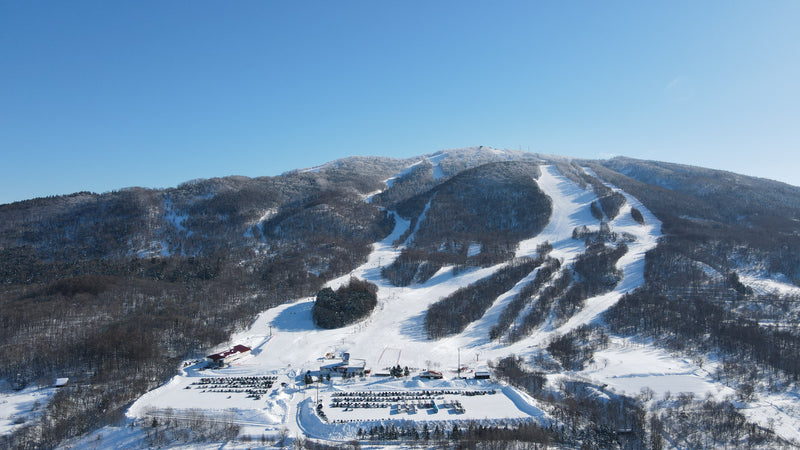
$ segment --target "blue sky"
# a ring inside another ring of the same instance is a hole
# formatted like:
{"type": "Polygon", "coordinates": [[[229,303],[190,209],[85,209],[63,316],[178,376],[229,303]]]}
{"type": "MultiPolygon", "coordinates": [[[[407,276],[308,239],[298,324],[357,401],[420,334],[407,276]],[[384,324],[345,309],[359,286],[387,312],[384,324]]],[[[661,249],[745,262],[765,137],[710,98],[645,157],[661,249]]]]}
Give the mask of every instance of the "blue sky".
{"type": "Polygon", "coordinates": [[[495,2],[446,1],[192,2],[0,1],[0,203],[83,190],[103,192],[129,186],[168,187],[192,179],[231,175],[273,175],[351,155],[415,156],[444,149],[480,145],[593,158],[619,155],[700,165],[800,184],[800,1],[545,2],[541,1],[495,2]]]}

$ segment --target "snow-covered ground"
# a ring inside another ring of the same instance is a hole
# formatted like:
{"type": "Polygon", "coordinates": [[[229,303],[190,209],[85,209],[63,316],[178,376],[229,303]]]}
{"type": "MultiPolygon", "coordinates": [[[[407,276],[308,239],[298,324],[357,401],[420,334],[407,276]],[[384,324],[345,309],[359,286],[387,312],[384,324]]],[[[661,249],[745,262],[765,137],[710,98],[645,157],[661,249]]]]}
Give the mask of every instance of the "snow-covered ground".
{"type": "Polygon", "coordinates": [[[780,437],[800,444],[800,394],[796,391],[790,391],[781,393],[759,395],[755,401],[743,406],[741,412],[750,420],[762,426],[773,429],[780,437]]]}
{"type": "Polygon", "coordinates": [[[42,410],[50,400],[57,390],[55,387],[49,387],[43,388],[35,386],[31,386],[20,391],[0,391],[0,435],[8,434],[39,416],[42,410]]]}
{"type": "MultiPolygon", "coordinates": [[[[352,439],[355,431],[351,421],[403,420],[426,421],[474,419],[542,420],[546,416],[533,399],[515,389],[492,382],[455,379],[458,362],[469,371],[507,354],[530,355],[557,333],[561,334],[597,319],[623,295],[644,283],[644,253],[654,247],[661,233],[661,223],[637,200],[626,195],[627,203],[609,224],[613,232],[630,234],[629,251],[617,263],[624,276],[614,291],[586,300],[585,307],[563,324],[546,323],[529,337],[510,345],[502,341],[489,341],[489,329],[523,282],[497,300],[484,316],[457,335],[433,341],[427,338],[423,325],[426,310],[431,303],[498,270],[502,265],[453,273],[452,268],[444,267],[424,284],[396,288],[381,277],[380,268],[390,264],[402,251],[391,244],[409,228],[409,222],[397,217],[395,230],[381,242],[375,243],[367,262],[351,273],[328,283],[334,290],[354,276],[378,284],[378,306],[369,318],[344,328],[325,331],[314,326],[311,317],[313,298],[305,298],[261,312],[250,328],[234,335],[218,351],[240,343],[254,348],[251,356],[224,369],[199,371],[199,366],[189,366],[165,385],[139,398],[126,413],[132,422],[170,408],[174,411],[197,409],[213,414],[229,414],[253,436],[287,429],[291,436],[305,435],[330,440],[352,439]],[[470,397],[457,395],[465,408],[464,414],[418,410],[413,414],[380,408],[345,411],[325,407],[330,423],[322,422],[312,410],[317,395],[329,406],[334,392],[380,390],[416,391],[432,389],[466,390],[473,389],[496,390],[495,394],[470,397]],[[327,355],[344,353],[366,361],[366,367],[378,371],[397,364],[411,368],[413,375],[403,381],[373,377],[344,381],[337,378],[315,390],[308,390],[299,382],[306,370],[317,371],[327,355]],[[240,377],[270,374],[279,378],[270,393],[256,400],[243,394],[202,392],[191,384],[201,377],[240,377]],[[414,377],[417,371],[428,369],[444,372],[445,380],[429,381],[414,377]],[[634,206],[644,215],[645,225],[635,222],[629,213],[634,206]]],[[[615,339],[609,348],[597,352],[593,363],[576,375],[633,395],[646,386],[660,395],[667,391],[724,396],[732,391],[718,384],[700,367],[650,346],[632,346],[615,339]]],[[[591,216],[589,204],[597,199],[592,189],[583,189],[558,173],[554,166],[543,166],[539,186],[552,199],[553,212],[550,222],[540,234],[520,244],[516,256],[535,256],[537,246],[546,241],[553,245],[552,255],[568,265],[584,250],[584,242],[572,239],[573,228],[584,225],[597,229],[598,221],[591,216]]],[[[775,399],[773,410],[754,404],[751,416],[783,413],[781,424],[797,425],[796,399],[787,406],[775,399]]],[[[437,168],[439,160],[428,158],[437,168]]]]}
{"type": "Polygon", "coordinates": [[[440,164],[441,161],[449,155],[445,152],[440,152],[436,154],[428,157],[427,156],[428,161],[433,165],[433,174],[434,180],[439,180],[445,176],[440,164]]]}
{"type": "Polygon", "coordinates": [[[734,390],[715,382],[709,372],[693,361],[675,356],[654,346],[625,339],[612,339],[608,348],[596,351],[593,359],[578,375],[606,385],[618,393],[635,396],[641,393],[642,389],[649,388],[657,399],[665,394],[692,393],[699,397],[710,394],[719,399],[735,394],[734,390]]]}
{"type": "Polygon", "coordinates": [[[744,273],[739,275],[740,281],[745,285],[752,288],[756,294],[760,295],[769,294],[775,294],[787,296],[800,296],[800,287],[796,286],[785,280],[779,279],[774,279],[766,278],[760,274],[744,273]]]}

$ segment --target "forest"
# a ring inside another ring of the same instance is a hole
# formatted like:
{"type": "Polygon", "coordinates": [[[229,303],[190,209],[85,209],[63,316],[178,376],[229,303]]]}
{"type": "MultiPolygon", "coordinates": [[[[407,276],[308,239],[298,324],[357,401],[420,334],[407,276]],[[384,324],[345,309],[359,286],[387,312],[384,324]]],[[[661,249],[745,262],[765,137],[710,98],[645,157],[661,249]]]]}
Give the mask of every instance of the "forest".
{"type": "Polygon", "coordinates": [[[470,323],[480,318],[492,304],[497,297],[510,289],[544,262],[543,256],[536,258],[517,258],[491,275],[463,288],[458,289],[452,294],[438,301],[430,306],[425,316],[424,326],[429,338],[436,339],[463,331],[470,323]]]}
{"type": "MultiPolygon", "coordinates": [[[[563,425],[552,429],[551,441],[566,447],[594,449],[616,448],[637,449],[645,448],[657,450],[665,448],[783,448],[791,445],[781,439],[771,430],[749,422],[729,400],[718,401],[711,398],[699,399],[687,392],[673,396],[667,391],[661,399],[655,399],[652,392],[646,389],[636,396],[620,395],[607,391],[604,387],[581,381],[565,381],[556,391],[546,387],[543,373],[529,368],[538,366],[536,360],[526,360],[512,355],[497,362],[493,368],[499,377],[531,394],[563,425]]],[[[586,328],[574,334],[572,338],[596,336],[598,331],[586,328]]],[[[561,346],[564,339],[558,338],[550,346],[561,346]]]]}
{"type": "MultiPolygon", "coordinates": [[[[415,231],[413,239],[395,262],[383,269],[383,275],[399,287],[424,282],[445,265],[488,267],[511,259],[520,240],[539,233],[547,223],[552,212],[551,201],[539,188],[535,180],[541,173],[538,164],[497,162],[465,170],[430,189],[402,200],[391,206],[403,217],[412,221],[409,233],[415,231]]],[[[407,190],[404,184],[395,183],[397,187],[407,190]]],[[[407,234],[398,244],[407,239],[407,234]]],[[[393,192],[394,187],[386,192],[393,192]]]]}
{"type": "Polygon", "coordinates": [[[794,316],[798,303],[796,298],[769,294],[757,295],[739,280],[736,270],[738,261],[759,264],[794,280],[797,265],[791,270],[783,269],[793,264],[792,257],[784,257],[797,241],[797,232],[785,229],[786,223],[797,218],[799,201],[794,188],[767,180],[755,180],[733,174],[655,162],[635,163],[622,159],[605,163],[617,172],[596,164],[597,173],[636,196],[663,221],[666,235],[658,247],[645,256],[645,286],[625,296],[605,315],[611,329],[619,334],[655,337],[667,347],[681,351],[718,352],[738,364],[727,364],[730,369],[737,367],[739,385],[759,382],[771,389],[779,388],[781,378],[797,381],[800,338],[794,316]],[[789,327],[772,329],[760,325],[756,319],[776,316],[771,311],[780,311],[789,327]],[[670,186],[678,196],[691,196],[692,201],[675,205],[675,196],[658,195],[662,185],[670,186]],[[705,217],[704,222],[685,219],[689,214],[705,217]],[[737,189],[725,188],[726,183],[737,183],[737,189]],[[639,177],[650,184],[628,177],[624,173],[639,177]],[[713,268],[716,274],[710,274],[704,266],[713,268]],[[706,205],[702,208],[695,205],[701,202],[706,205]]]}
{"type": "Polygon", "coordinates": [[[13,434],[0,437],[0,448],[53,448],[63,441],[117,420],[134,399],[168,380],[181,360],[204,357],[208,350],[249,325],[260,311],[319,291],[325,281],[348,272],[367,257],[372,242],[382,239],[394,226],[389,214],[363,201],[360,192],[376,190],[389,175],[397,172],[408,162],[386,159],[352,158],[317,173],[291,173],[278,177],[198,180],[162,191],[135,188],[103,194],[85,193],[0,205],[0,370],[0,378],[17,388],[33,385],[50,386],[56,377],[70,377],[70,387],[63,388],[43,412],[42,420],[25,424],[13,434]],[[356,175],[366,168],[369,175],[356,175]]]}
{"type": "Polygon", "coordinates": [[[370,314],[377,304],[377,297],[378,287],[366,281],[351,278],[348,284],[340,287],[335,291],[328,287],[324,288],[317,293],[312,309],[312,318],[315,324],[321,328],[328,329],[338,328],[348,325],[366,317],[370,314]]]}

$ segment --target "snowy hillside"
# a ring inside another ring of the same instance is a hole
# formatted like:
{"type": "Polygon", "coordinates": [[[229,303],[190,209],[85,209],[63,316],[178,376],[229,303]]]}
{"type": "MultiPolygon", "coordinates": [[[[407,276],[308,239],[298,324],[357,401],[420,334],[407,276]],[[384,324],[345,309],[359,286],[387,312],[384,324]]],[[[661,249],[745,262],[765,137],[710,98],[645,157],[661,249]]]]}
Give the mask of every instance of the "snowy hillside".
{"type": "MultiPolygon", "coordinates": [[[[689,447],[719,432],[693,425],[707,420],[709,411],[733,405],[720,427],[750,421],[746,433],[714,435],[715,445],[800,445],[800,405],[797,386],[779,369],[765,379],[748,382],[721,347],[679,346],[646,329],[638,334],[616,332],[634,294],[652,291],[672,301],[687,293],[707,293],[730,314],[758,313],[761,326],[771,328],[779,339],[787,323],[777,318],[780,307],[791,317],[799,308],[790,300],[800,292],[785,276],[772,273],[763,254],[736,247],[738,276],[703,254],[647,260],[676,228],[676,219],[663,213],[664,203],[653,203],[654,194],[627,178],[625,191],[598,164],[484,148],[445,151],[399,163],[391,161],[345,160],[290,174],[299,184],[274,181],[291,200],[282,205],[273,200],[249,211],[236,237],[246,244],[236,248],[236,270],[253,276],[247,291],[231,296],[236,303],[257,299],[263,306],[257,317],[205,353],[220,352],[241,344],[251,349],[245,357],[213,368],[201,359],[183,361],[176,376],[132,402],[121,425],[106,427],[70,441],[65,445],[140,448],[216,442],[235,447],[311,438],[332,444],[366,439],[394,445],[403,440],[377,428],[393,427],[406,433],[483,426],[522,430],[534,425],[542,442],[572,445],[582,439],[606,439],[619,445],[636,446],[648,437],[673,447],[689,447]],[[286,302],[265,302],[253,285],[282,283],[283,277],[303,277],[302,288],[327,286],[335,290],[356,278],[377,285],[378,305],[367,318],[338,329],[319,329],[311,318],[315,297],[297,296],[286,302]],[[467,320],[463,330],[432,340],[427,320],[434,304],[493,279],[521,260],[534,267],[494,298],[476,320],[467,320]],[[518,234],[524,219],[548,217],[542,231],[523,237],[480,241],[473,230],[453,237],[441,225],[459,227],[480,194],[476,182],[505,195],[517,188],[532,193],[521,203],[508,202],[497,223],[512,224],[518,234]],[[386,270],[407,254],[415,255],[413,270],[436,269],[425,276],[413,275],[400,284],[386,276],[386,270]],[[374,164],[385,177],[379,190],[372,181],[352,182],[348,171],[361,164],[374,164]],[[584,411],[567,411],[570,399],[600,410],[620,408],[619,416],[604,422],[584,411]],[[368,372],[350,377],[324,376],[324,367],[352,363],[368,372]],[[684,276],[698,286],[667,285],[656,290],[647,284],[662,274],[684,276]],[[315,192],[310,177],[323,177],[322,185],[344,178],[347,189],[315,192]],[[538,190],[550,200],[547,215],[533,210],[538,190]],[[679,409],[695,429],[686,433],[671,411],[679,409]],[[466,185],[475,192],[463,200],[453,188],[466,185]],[[633,193],[640,193],[660,209],[658,216],[633,193]],[[350,240],[336,248],[324,240],[350,240]],[[336,258],[346,254],[354,269],[336,258]],[[383,236],[366,245],[363,236],[383,236]],[[285,192],[304,191],[296,200],[285,192]],[[312,235],[308,248],[297,244],[312,235]],[[260,268],[274,257],[274,265],[260,268]]],[[[3,415],[5,434],[16,430],[15,417],[34,422],[38,414],[25,406],[38,394],[45,402],[54,392],[51,387],[40,394],[30,390],[0,396],[16,412],[3,415]]],[[[166,217],[173,228],[188,237],[206,227],[190,216],[196,205],[175,206],[169,199],[166,217]]],[[[231,269],[209,266],[199,257],[180,262],[205,277],[231,269]]],[[[163,259],[176,258],[165,249],[175,246],[164,240],[159,247],[163,259]]],[[[205,300],[233,291],[203,292],[205,300]]],[[[58,292],[85,288],[57,285],[58,292]]],[[[172,273],[186,273],[182,265],[172,273]]]]}
{"type": "MultiPolygon", "coordinates": [[[[643,284],[644,254],[656,245],[662,224],[637,200],[626,194],[626,204],[616,218],[607,223],[611,230],[628,236],[628,252],[616,263],[624,277],[612,291],[587,299],[584,307],[562,324],[553,324],[552,317],[526,338],[509,345],[502,341],[490,341],[487,333],[506,304],[534,273],[497,299],[484,316],[458,335],[430,342],[423,331],[424,313],[431,303],[496,271],[501,265],[453,273],[452,267],[445,267],[424,284],[397,288],[382,278],[380,268],[391,263],[402,249],[391,244],[406,232],[410,224],[396,216],[395,230],[380,242],[375,243],[367,262],[352,272],[328,283],[334,289],[356,276],[379,285],[379,306],[368,319],[338,330],[320,330],[311,322],[312,297],[264,311],[248,330],[235,334],[223,347],[241,343],[253,348],[252,355],[228,368],[200,371],[201,363],[187,367],[169,383],[140,398],[127,412],[132,422],[142,425],[170,408],[173,412],[199,410],[212,415],[231,413],[247,433],[277,435],[283,427],[292,435],[339,441],[354,439],[356,428],[380,421],[452,421],[453,417],[429,415],[394,417],[386,410],[363,410],[348,414],[326,408],[330,423],[320,420],[309,405],[316,394],[327,405],[335,393],[354,391],[383,391],[410,392],[439,389],[456,390],[471,389],[500,391],[489,402],[475,396],[472,403],[465,401],[466,412],[457,420],[553,420],[534,399],[515,389],[496,382],[455,379],[459,357],[467,375],[491,361],[513,354],[520,356],[531,355],[546,345],[550,338],[594,322],[625,293],[643,284]],[[318,393],[305,389],[299,380],[306,371],[318,372],[326,354],[340,355],[345,352],[364,361],[374,374],[397,364],[412,368],[413,373],[428,369],[443,372],[445,380],[427,381],[416,377],[403,381],[372,377],[323,384],[318,393]],[[273,374],[284,386],[275,388],[264,399],[254,400],[238,395],[200,393],[191,385],[202,377],[247,377],[273,374]],[[631,218],[630,208],[635,207],[644,214],[644,226],[631,218]]],[[[734,391],[714,380],[710,373],[688,360],[677,358],[644,343],[615,338],[609,348],[597,354],[592,364],[581,372],[552,375],[551,384],[562,378],[582,378],[617,391],[638,395],[641,389],[651,388],[659,398],[667,391],[724,397],[734,391]]],[[[516,256],[536,256],[537,246],[548,241],[553,247],[551,255],[567,266],[584,250],[584,242],[573,238],[573,229],[584,226],[597,229],[597,220],[591,215],[589,205],[598,199],[594,193],[561,176],[554,166],[544,166],[538,184],[553,201],[553,215],[543,232],[520,243],[516,256]]],[[[768,412],[786,438],[800,440],[800,420],[776,408],[769,412],[754,404],[751,415],[758,420],[768,412]]],[[[102,430],[103,439],[114,442],[113,429],[102,430]]]]}

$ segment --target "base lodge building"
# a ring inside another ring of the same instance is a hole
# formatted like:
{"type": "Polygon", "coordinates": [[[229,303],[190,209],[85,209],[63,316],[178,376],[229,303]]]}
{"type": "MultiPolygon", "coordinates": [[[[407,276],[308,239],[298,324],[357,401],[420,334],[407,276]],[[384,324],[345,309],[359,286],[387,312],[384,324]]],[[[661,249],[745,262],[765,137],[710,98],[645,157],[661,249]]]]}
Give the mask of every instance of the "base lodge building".
{"type": "Polygon", "coordinates": [[[218,365],[223,364],[229,364],[250,354],[251,348],[244,345],[237,345],[225,351],[207,356],[206,358],[210,363],[218,365]]]}

